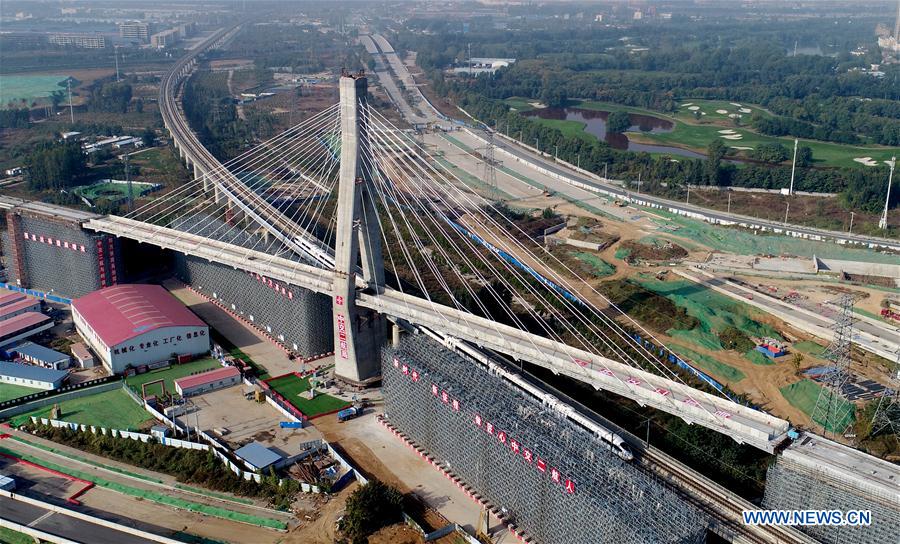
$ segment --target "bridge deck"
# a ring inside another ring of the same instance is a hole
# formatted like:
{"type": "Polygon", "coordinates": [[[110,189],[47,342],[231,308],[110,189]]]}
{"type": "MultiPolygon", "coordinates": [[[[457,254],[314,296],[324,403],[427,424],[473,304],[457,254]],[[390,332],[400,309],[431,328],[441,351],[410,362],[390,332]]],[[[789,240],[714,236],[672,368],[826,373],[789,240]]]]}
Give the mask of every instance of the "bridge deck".
{"type": "MultiPolygon", "coordinates": [[[[442,331],[464,340],[537,365],[608,391],[633,399],[643,405],[651,406],[728,435],[737,440],[771,452],[789,429],[787,422],[751,408],[696,390],[681,383],[533,334],[387,288],[382,295],[359,293],[357,303],[361,306],[442,331]]],[[[120,217],[109,216],[85,222],[86,228],[136,240],[259,274],[330,296],[333,288],[334,272],[199,236],[120,217]]]]}

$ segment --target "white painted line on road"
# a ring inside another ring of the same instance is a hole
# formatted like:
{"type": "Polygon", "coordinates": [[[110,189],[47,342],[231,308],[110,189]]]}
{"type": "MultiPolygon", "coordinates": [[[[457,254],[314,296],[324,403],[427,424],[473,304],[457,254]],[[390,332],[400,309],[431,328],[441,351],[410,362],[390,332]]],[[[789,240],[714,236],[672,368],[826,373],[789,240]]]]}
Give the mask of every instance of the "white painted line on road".
{"type": "Polygon", "coordinates": [[[49,511],[44,514],[38,518],[34,520],[28,524],[29,527],[33,527],[50,517],[54,515],[55,512],[51,511],[49,511]]]}

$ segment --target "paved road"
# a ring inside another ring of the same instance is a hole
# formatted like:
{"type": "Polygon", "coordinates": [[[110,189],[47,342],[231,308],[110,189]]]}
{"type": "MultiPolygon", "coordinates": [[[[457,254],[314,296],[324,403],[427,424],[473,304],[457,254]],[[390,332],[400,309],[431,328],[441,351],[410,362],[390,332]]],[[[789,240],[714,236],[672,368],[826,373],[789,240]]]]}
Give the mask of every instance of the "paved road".
{"type": "Polygon", "coordinates": [[[142,537],[70,516],[4,496],[0,496],[0,518],[7,520],[73,541],[94,544],[150,544],[158,541],[142,537]]]}
{"type": "MultiPolygon", "coordinates": [[[[896,250],[900,250],[900,241],[883,238],[854,235],[845,233],[805,227],[791,224],[786,227],[783,223],[773,222],[735,214],[730,214],[644,194],[640,194],[641,199],[655,205],[695,214],[700,214],[716,222],[736,222],[755,227],[778,231],[790,230],[812,239],[823,238],[866,245],[887,247],[896,250]]],[[[547,159],[502,138],[494,138],[495,145],[529,164],[538,166],[565,178],[613,193],[618,196],[634,196],[634,192],[628,191],[619,186],[600,182],[566,167],[560,165],[551,159],[547,159]]],[[[485,138],[484,131],[475,131],[480,137],[485,138]]]]}

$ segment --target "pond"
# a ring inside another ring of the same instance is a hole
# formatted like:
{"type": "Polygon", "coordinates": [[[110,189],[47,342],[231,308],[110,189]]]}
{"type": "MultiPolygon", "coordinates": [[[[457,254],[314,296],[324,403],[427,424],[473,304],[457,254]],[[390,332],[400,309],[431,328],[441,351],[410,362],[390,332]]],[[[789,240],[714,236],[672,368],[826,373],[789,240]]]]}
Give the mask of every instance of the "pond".
{"type": "MultiPolygon", "coordinates": [[[[626,134],[620,133],[608,133],[606,129],[606,120],[611,112],[573,108],[543,108],[522,113],[526,116],[547,119],[577,121],[585,124],[585,131],[608,143],[615,149],[639,152],[665,153],[692,158],[704,159],[705,155],[676,147],[646,144],[631,142],[626,134]]],[[[631,125],[627,130],[632,132],[659,133],[671,132],[674,128],[674,122],[667,120],[647,115],[629,113],[631,125]]]]}

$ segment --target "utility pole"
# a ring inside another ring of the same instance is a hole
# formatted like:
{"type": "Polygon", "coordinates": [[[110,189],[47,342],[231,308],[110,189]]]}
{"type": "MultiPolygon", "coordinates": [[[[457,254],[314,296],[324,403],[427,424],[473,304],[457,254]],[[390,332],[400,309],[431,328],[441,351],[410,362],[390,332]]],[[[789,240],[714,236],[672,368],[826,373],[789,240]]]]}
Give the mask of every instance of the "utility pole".
{"type": "Polygon", "coordinates": [[[579,169],[580,167],[580,153],[578,153],[576,159],[577,159],[577,163],[576,165],[579,169]]]}
{"type": "Polygon", "coordinates": [[[790,203],[790,201],[787,201],[786,205],[786,209],[784,221],[784,225],[787,226],[788,222],[788,218],[790,203]]]}
{"type": "Polygon", "coordinates": [[[637,185],[638,187],[637,191],[639,195],[641,193],[642,177],[642,171],[639,171],[638,181],[637,185]]]}
{"type": "Polygon", "coordinates": [[[555,160],[558,160],[558,145],[555,145],[555,151],[554,156],[555,160]]]}
{"type": "Polygon", "coordinates": [[[852,230],[854,218],[855,213],[851,211],[850,214],[851,215],[850,219],[850,223],[848,233],[852,235],[852,230]]]}
{"type": "Polygon", "coordinates": [[[605,163],[604,166],[604,179],[608,179],[608,163],[605,163]]]}
{"type": "Polygon", "coordinates": [[[114,45],[114,54],[116,70],[116,81],[119,82],[120,80],[119,64],[118,57],[118,45],[114,45]]]}
{"type": "Polygon", "coordinates": [[[731,196],[731,192],[729,189],[728,196],[727,209],[727,213],[731,214],[730,213],[731,203],[732,194],[731,196]]]}
{"type": "Polygon", "coordinates": [[[536,138],[535,140],[536,144],[535,146],[540,155],[541,153],[542,155],[539,143],[539,138],[536,138]]]}
{"type": "Polygon", "coordinates": [[[126,152],[124,156],[125,168],[125,174],[128,192],[128,208],[129,212],[133,211],[134,205],[133,185],[130,176],[129,153],[126,152]]]}
{"type": "Polygon", "coordinates": [[[795,139],[794,144],[793,158],[792,165],[790,184],[789,191],[789,196],[793,195],[794,189],[795,170],[798,147],[798,139],[795,139]]]}
{"type": "Polygon", "coordinates": [[[687,185],[686,204],[689,204],[690,190],[691,185],[689,183],[685,185],[687,185]]]}
{"type": "Polygon", "coordinates": [[[67,81],[67,87],[68,97],[70,112],[70,122],[74,125],[74,114],[72,102],[71,87],[71,77],[67,81]]]}
{"type": "Polygon", "coordinates": [[[896,163],[896,157],[894,156],[891,160],[889,166],[890,166],[887,190],[886,193],[885,204],[882,216],[879,222],[879,228],[885,230],[888,226],[888,209],[889,207],[892,179],[896,163]]]}

